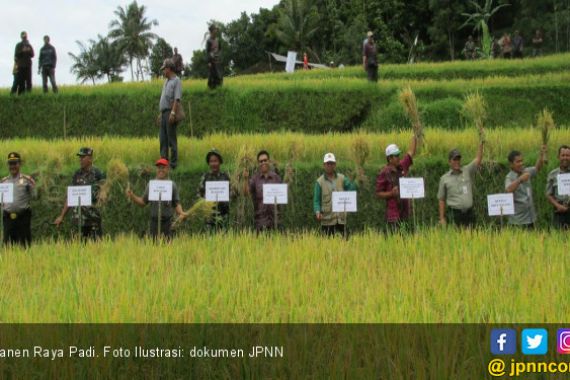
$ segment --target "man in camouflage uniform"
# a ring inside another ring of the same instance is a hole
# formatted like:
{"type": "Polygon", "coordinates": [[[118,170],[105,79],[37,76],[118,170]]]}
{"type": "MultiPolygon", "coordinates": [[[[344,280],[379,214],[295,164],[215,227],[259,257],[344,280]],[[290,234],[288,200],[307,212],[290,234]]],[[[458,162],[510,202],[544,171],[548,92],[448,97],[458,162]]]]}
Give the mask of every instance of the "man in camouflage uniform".
{"type": "Polygon", "coordinates": [[[20,244],[26,246],[31,245],[31,215],[30,202],[35,192],[35,182],[33,178],[20,172],[21,158],[18,153],[13,152],[8,154],[8,163],[10,175],[0,180],[4,184],[9,183],[13,184],[13,203],[8,203],[3,205],[3,240],[4,244],[20,244]]]}
{"type": "MultiPolygon", "coordinates": [[[[229,175],[225,172],[221,172],[220,168],[223,163],[223,159],[221,155],[217,150],[213,149],[207,153],[206,161],[210,168],[210,171],[202,175],[198,191],[198,197],[205,198],[206,182],[225,181],[230,181],[229,175]]],[[[227,229],[229,224],[229,211],[230,209],[229,202],[218,202],[216,212],[216,214],[206,222],[206,225],[209,230],[214,230],[227,229]]]]}
{"type": "MultiPolygon", "coordinates": [[[[92,194],[92,206],[81,206],[81,220],[79,220],[79,208],[75,206],[73,218],[76,223],[81,226],[81,235],[83,239],[89,238],[95,240],[102,238],[102,229],[101,214],[99,209],[96,205],[98,201],[100,188],[105,178],[105,174],[97,168],[93,166],[93,149],[86,147],[80,149],[77,155],[80,159],[80,169],[74,173],[71,186],[91,186],[92,194]]],[[[61,213],[54,223],[59,227],[63,221],[67,213],[69,208],[66,201],[61,213]]]]}

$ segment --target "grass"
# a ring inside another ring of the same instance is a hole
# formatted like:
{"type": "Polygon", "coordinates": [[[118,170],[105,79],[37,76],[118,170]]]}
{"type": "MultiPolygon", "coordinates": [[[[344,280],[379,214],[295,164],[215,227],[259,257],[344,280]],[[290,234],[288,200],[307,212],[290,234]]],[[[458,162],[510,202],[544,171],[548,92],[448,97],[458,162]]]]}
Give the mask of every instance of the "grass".
{"type": "Polygon", "coordinates": [[[244,234],[221,236],[198,235],[181,237],[159,249],[151,243],[126,236],[96,244],[61,243],[45,242],[26,252],[18,248],[1,250],[0,281],[3,291],[0,295],[0,321],[5,322],[317,322],[359,323],[364,322],[483,322],[488,323],[538,322],[544,323],[564,320],[570,311],[569,286],[565,278],[569,261],[567,235],[562,233],[534,233],[506,230],[500,233],[488,231],[449,231],[429,229],[412,236],[387,236],[371,233],[353,236],[350,241],[336,240],[330,241],[311,234],[255,236],[244,234]]]}

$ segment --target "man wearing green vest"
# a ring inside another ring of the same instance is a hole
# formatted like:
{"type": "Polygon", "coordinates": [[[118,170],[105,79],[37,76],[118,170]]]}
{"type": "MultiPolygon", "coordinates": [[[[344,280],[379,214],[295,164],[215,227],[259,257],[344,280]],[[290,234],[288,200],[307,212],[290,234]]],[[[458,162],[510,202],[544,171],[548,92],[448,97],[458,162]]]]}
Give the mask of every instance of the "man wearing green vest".
{"type": "Polygon", "coordinates": [[[346,221],[344,213],[336,213],[332,212],[332,193],[335,191],[356,191],[357,185],[351,182],[348,177],[336,172],[336,159],[333,153],[327,153],[324,157],[324,174],[319,177],[316,182],[314,188],[314,200],[313,198],[314,211],[316,218],[321,224],[322,231],[327,235],[334,235],[335,233],[344,234],[345,232],[346,221]]]}

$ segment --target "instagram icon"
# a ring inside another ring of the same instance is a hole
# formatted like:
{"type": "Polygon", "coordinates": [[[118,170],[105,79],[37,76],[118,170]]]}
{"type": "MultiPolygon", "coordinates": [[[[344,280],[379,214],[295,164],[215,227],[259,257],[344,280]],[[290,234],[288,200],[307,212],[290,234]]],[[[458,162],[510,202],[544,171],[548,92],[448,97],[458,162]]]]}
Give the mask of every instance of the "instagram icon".
{"type": "Polygon", "coordinates": [[[560,354],[570,354],[570,329],[558,329],[557,336],[557,352],[560,354]]]}

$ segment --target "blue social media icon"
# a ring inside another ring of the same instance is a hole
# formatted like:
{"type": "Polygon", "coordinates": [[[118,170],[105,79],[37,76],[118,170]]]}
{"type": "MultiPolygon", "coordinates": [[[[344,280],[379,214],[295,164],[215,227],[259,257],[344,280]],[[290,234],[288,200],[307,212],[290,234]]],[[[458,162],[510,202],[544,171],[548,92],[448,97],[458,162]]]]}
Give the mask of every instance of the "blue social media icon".
{"type": "Polygon", "coordinates": [[[523,329],[521,336],[521,341],[522,353],[526,355],[546,355],[548,348],[548,334],[547,330],[543,329],[523,329]]]}
{"type": "Polygon", "coordinates": [[[491,353],[495,355],[512,355],[516,353],[516,340],[517,334],[514,329],[493,329],[491,332],[490,347],[491,345],[491,353]]]}

